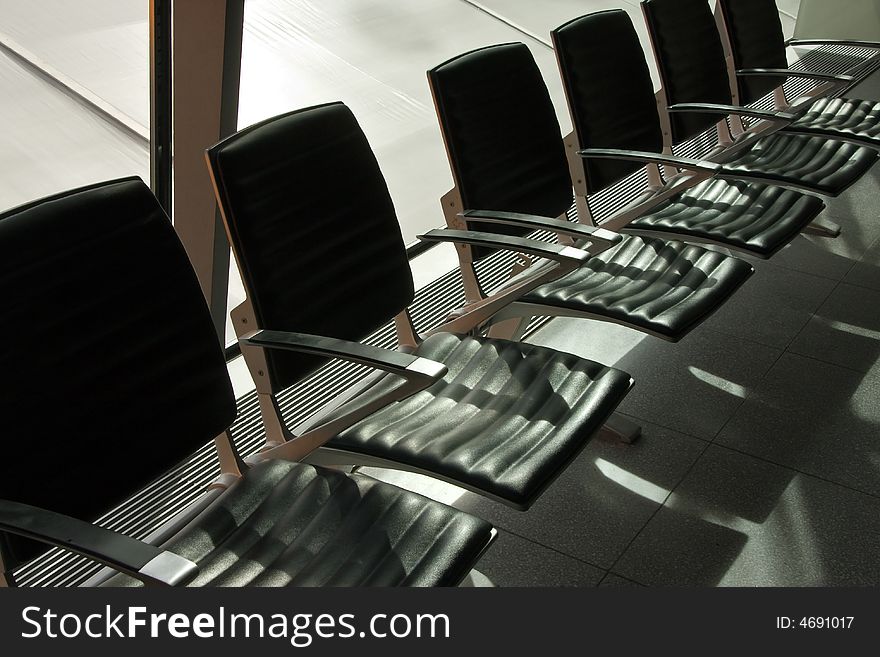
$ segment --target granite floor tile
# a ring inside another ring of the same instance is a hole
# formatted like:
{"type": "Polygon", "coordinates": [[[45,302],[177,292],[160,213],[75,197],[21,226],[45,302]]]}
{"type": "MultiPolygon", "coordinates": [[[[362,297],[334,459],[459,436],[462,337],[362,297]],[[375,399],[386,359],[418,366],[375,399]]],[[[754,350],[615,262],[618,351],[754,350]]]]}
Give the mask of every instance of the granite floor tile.
{"type": "Polygon", "coordinates": [[[775,266],[769,263],[762,263],[757,266],[757,271],[732,298],[702,326],[716,331],[733,335],[783,350],[797,335],[834,288],[836,283],[829,279],[775,266]]]}
{"type": "Polygon", "coordinates": [[[876,365],[866,374],[793,354],[786,354],[772,369],[765,380],[750,397],[720,434],[716,442],[765,459],[875,495],[880,495],[880,365],[876,365]]]}
{"type": "Polygon", "coordinates": [[[559,318],[554,320],[529,340],[621,368],[631,374],[635,381],[635,387],[619,407],[621,411],[640,419],[710,441],[731,417],[747,394],[761,379],[780,355],[782,351],[700,326],[677,343],[671,343],[608,323],[559,318]]]}
{"type": "Polygon", "coordinates": [[[598,585],[605,573],[600,569],[531,541],[501,530],[499,537],[477,564],[476,569],[486,576],[497,587],[559,587],[570,586],[593,587],[598,585]]]}
{"type": "Polygon", "coordinates": [[[639,536],[613,570],[623,576],[653,586],[830,586],[875,585],[880,583],[880,499],[713,445],[709,448],[661,510],[639,536]]]}
{"type": "Polygon", "coordinates": [[[877,239],[871,246],[858,262],[855,263],[847,275],[844,277],[843,282],[854,285],[870,288],[876,290],[880,290],[880,239],[877,239]]]}
{"type": "Polygon", "coordinates": [[[832,293],[792,343],[789,351],[864,372],[869,371],[880,358],[880,292],[859,286],[840,284],[832,293]]]}

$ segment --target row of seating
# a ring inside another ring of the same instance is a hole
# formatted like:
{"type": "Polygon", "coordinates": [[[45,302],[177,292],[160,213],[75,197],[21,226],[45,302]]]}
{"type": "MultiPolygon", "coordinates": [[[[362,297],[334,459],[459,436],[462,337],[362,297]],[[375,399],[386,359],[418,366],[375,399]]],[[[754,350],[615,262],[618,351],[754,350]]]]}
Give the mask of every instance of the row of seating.
{"type": "MultiPolygon", "coordinates": [[[[518,341],[530,316],[563,315],[604,319],[676,342],[725,302],[754,271],[749,262],[693,242],[708,242],[769,258],[817,218],[822,200],[766,181],[840,191],[877,159],[875,151],[832,139],[834,170],[813,145],[805,146],[796,169],[762,156],[745,166],[741,149],[789,152],[771,140],[815,140],[783,131],[804,118],[790,110],[756,132],[745,129],[711,159],[692,162],[669,154],[641,47],[625,13],[611,10],[573,20],[552,33],[576,132],[563,141],[549,94],[529,50],[522,43],[491,46],[451,59],[428,73],[456,187],[441,200],[449,228],[430,231],[421,239],[453,242],[458,248],[468,303],[444,324],[418,336],[408,311],[415,289],[394,207],[377,161],[353,113],[340,102],[290,112],[244,129],[208,150],[208,163],[227,232],[248,296],[232,317],[261,404],[267,447],[245,462],[228,432],[237,410],[223,357],[197,280],[166,216],[145,184],[134,177],[93,185],[31,203],[0,215],[0,291],[7,300],[2,407],[9,435],[0,474],[0,575],[14,585],[13,570],[53,544],[109,565],[89,585],[455,585],[464,579],[497,534],[485,521],[399,488],[325,466],[370,464],[421,472],[526,510],[603,427],[631,441],[638,427],[622,426],[613,413],[634,383],[628,373],[566,353],[518,341]],[[214,438],[223,474],[201,500],[141,542],[90,522],[214,438]],[[275,396],[333,358],[366,365],[375,371],[300,427],[286,427],[275,396]],[[619,182],[650,162],[649,186],[626,211],[597,227],[590,213],[590,195],[619,182]],[[526,254],[534,260],[497,291],[485,292],[474,265],[500,248],[526,254]],[[401,346],[393,352],[365,345],[361,340],[393,319],[401,346]],[[562,235],[556,244],[534,238],[536,229],[562,235]],[[575,190],[579,222],[566,220],[575,190]]],[[[683,4],[709,8],[702,0],[646,0],[655,45],[675,40],[659,31],[681,20],[683,4]]],[[[692,74],[677,89],[703,84],[692,74]]]]}

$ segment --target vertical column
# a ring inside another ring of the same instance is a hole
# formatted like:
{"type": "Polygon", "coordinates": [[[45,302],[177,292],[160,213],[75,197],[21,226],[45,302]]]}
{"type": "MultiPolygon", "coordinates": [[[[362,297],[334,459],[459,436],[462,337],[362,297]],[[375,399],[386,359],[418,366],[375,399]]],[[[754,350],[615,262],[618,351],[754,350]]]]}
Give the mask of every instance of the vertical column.
{"type": "Polygon", "coordinates": [[[222,342],[224,334],[229,264],[229,248],[216,205],[204,158],[204,150],[236,130],[237,123],[244,0],[176,0],[173,4],[173,43],[174,185],[173,203],[175,227],[191,260],[211,309],[218,335],[222,342]]]}
{"type": "Polygon", "coordinates": [[[172,212],[172,109],[171,10],[171,0],[150,0],[149,15],[150,45],[150,184],[153,192],[166,212],[171,216],[172,212]]]}

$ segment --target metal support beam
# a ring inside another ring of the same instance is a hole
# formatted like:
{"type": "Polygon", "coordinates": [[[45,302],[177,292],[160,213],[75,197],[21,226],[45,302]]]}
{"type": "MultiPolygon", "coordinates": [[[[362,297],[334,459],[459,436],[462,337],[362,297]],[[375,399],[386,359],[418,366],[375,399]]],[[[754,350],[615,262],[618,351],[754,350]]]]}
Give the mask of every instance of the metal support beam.
{"type": "Polygon", "coordinates": [[[210,307],[219,339],[224,341],[229,265],[230,261],[229,248],[216,205],[204,160],[204,150],[236,130],[237,124],[244,0],[202,0],[194,2],[177,0],[173,5],[174,73],[174,213],[175,227],[187,251],[210,307]]]}
{"type": "Polygon", "coordinates": [[[172,81],[171,0],[150,0],[149,28],[150,32],[150,185],[153,192],[168,215],[172,216],[172,81]]]}

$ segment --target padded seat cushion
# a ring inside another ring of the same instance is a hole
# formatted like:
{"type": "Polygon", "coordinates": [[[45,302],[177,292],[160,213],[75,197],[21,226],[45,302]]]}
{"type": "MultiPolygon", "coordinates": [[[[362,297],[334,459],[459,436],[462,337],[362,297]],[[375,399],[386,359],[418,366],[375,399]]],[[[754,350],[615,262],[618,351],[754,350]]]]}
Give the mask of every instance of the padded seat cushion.
{"type": "Polygon", "coordinates": [[[862,100],[841,98],[821,98],[811,104],[803,115],[791,125],[797,128],[804,129],[814,129],[819,132],[832,131],[847,134],[860,139],[871,145],[880,147],[880,103],[862,100]]]}
{"type": "Polygon", "coordinates": [[[796,184],[805,184],[827,195],[836,196],[853,183],[876,162],[877,154],[873,149],[827,138],[791,134],[775,133],[757,140],[751,148],[728,159],[723,157],[718,160],[723,162],[727,170],[765,178],[770,182],[777,180],[789,180],[796,184]]]}
{"type": "Polygon", "coordinates": [[[419,347],[416,354],[446,364],[449,373],[430,388],[375,413],[329,442],[328,447],[348,450],[398,462],[469,487],[520,508],[527,508],[562,468],[578,454],[632,386],[629,374],[576,356],[530,344],[438,333],[427,338],[419,347]]]}
{"type": "Polygon", "coordinates": [[[623,231],[648,231],[689,236],[721,244],[764,257],[769,257],[793,239],[822,211],[824,204],[818,197],[802,194],[782,187],[710,178],[668,200],[649,213],[635,219],[625,227],[623,231]]]}
{"type": "MultiPolygon", "coordinates": [[[[209,506],[202,515],[166,544],[166,548],[197,563],[201,570],[190,586],[435,586],[459,584],[491,540],[493,528],[484,521],[421,496],[358,474],[348,476],[336,471],[280,460],[259,462],[209,506]]],[[[119,574],[103,582],[103,586],[138,586],[138,580],[119,574]]]]}
{"type": "Polygon", "coordinates": [[[745,261],[697,246],[680,242],[626,235],[618,245],[597,255],[576,270],[554,281],[544,284],[522,297],[520,301],[553,306],[612,320],[672,340],[678,340],[728,298],[753,272],[751,265],[745,261]]]}

